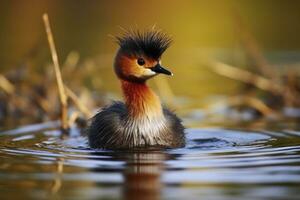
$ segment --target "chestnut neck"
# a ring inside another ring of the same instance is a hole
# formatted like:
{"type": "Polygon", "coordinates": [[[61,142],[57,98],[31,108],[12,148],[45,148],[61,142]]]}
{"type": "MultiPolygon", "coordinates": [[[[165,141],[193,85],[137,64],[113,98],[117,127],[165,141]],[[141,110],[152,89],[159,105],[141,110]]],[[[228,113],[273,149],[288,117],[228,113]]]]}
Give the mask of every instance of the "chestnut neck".
{"type": "Polygon", "coordinates": [[[146,82],[134,82],[123,80],[121,80],[121,83],[126,106],[128,110],[128,114],[132,117],[137,118],[146,117],[150,119],[154,117],[156,117],[163,116],[161,103],[158,96],[147,86],[146,82]]]}

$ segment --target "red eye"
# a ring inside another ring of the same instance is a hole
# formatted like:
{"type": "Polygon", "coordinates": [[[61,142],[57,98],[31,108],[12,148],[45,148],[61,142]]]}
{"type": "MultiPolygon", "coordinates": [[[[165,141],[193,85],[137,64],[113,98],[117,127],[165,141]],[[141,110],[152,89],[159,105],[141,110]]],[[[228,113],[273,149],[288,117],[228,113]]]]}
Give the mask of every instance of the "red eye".
{"type": "Polygon", "coordinates": [[[146,63],[145,62],[143,58],[139,58],[138,57],[137,62],[140,66],[142,66],[146,63]]]}

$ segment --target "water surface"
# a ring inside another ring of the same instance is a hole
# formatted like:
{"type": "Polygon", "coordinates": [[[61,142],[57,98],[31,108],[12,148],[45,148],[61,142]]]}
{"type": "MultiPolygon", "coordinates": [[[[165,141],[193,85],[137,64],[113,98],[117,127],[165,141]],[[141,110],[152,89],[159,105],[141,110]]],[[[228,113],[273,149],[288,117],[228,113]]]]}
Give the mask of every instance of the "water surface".
{"type": "Polygon", "coordinates": [[[242,131],[217,128],[187,129],[187,147],[178,149],[143,151],[113,151],[93,150],[88,147],[86,137],[80,135],[77,129],[73,129],[71,138],[60,139],[60,132],[52,128],[57,126],[57,122],[44,124],[42,128],[49,127],[48,131],[39,131],[40,125],[23,127],[12,131],[2,132],[0,136],[0,187],[1,199],[51,199],[151,199],[235,199],[299,199],[300,171],[300,132],[296,131],[242,131]]]}

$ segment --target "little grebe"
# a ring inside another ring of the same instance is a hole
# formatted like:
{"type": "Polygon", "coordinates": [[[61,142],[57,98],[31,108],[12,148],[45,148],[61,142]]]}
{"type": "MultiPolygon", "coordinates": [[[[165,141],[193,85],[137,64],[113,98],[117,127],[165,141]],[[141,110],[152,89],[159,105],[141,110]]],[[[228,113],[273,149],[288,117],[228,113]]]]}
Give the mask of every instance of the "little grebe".
{"type": "Polygon", "coordinates": [[[152,30],[142,32],[127,32],[116,39],[120,47],[115,57],[114,68],[116,74],[120,80],[125,102],[115,102],[111,105],[103,108],[92,118],[91,124],[88,128],[88,133],[89,143],[92,148],[113,149],[127,149],[138,148],[157,147],[170,148],[181,147],[185,145],[185,139],[184,128],[180,120],[173,112],[162,106],[158,96],[146,85],[146,81],[160,73],[168,75],[172,75],[172,73],[161,66],[161,57],[164,51],[169,47],[171,40],[168,36],[160,31],[152,30]]]}

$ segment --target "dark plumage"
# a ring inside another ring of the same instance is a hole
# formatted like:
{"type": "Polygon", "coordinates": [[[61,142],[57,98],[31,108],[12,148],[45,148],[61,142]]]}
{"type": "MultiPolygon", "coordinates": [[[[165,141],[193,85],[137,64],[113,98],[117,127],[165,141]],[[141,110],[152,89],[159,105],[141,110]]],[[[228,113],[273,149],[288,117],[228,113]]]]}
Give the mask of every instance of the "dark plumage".
{"type": "Polygon", "coordinates": [[[145,55],[151,58],[155,59],[159,59],[163,53],[170,45],[172,41],[172,40],[169,36],[164,33],[160,31],[155,30],[152,30],[148,31],[143,31],[145,32],[137,31],[126,31],[122,36],[118,36],[116,37],[117,41],[120,46],[121,49],[126,51],[131,54],[138,55],[145,55]]]}
{"type": "Polygon", "coordinates": [[[126,125],[131,123],[128,117],[128,111],[125,104],[121,102],[114,102],[113,104],[104,108],[93,117],[91,122],[91,126],[89,126],[88,131],[90,133],[89,138],[89,143],[92,148],[117,149],[142,148],[149,147],[168,148],[181,147],[185,145],[185,141],[184,128],[182,124],[180,119],[173,113],[166,108],[163,109],[164,116],[166,117],[168,122],[166,128],[159,136],[155,138],[156,145],[149,144],[149,138],[141,135],[137,138],[132,138],[135,136],[128,137],[128,138],[124,136],[124,131],[126,131],[126,125]],[[133,142],[134,140],[140,140],[141,145],[135,146],[133,142]]]}

